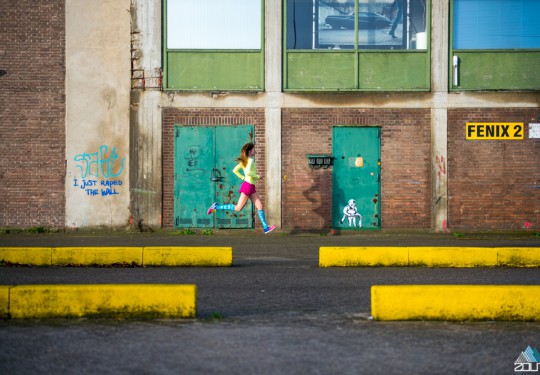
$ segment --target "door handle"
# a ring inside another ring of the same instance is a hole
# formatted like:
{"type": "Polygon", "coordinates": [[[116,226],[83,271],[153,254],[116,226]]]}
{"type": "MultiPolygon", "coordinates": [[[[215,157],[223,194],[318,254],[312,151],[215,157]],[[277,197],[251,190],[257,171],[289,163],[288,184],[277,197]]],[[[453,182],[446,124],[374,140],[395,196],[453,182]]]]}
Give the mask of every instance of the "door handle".
{"type": "Polygon", "coordinates": [[[219,182],[222,181],[223,178],[220,171],[216,168],[213,168],[211,174],[210,180],[215,182],[219,182]]]}

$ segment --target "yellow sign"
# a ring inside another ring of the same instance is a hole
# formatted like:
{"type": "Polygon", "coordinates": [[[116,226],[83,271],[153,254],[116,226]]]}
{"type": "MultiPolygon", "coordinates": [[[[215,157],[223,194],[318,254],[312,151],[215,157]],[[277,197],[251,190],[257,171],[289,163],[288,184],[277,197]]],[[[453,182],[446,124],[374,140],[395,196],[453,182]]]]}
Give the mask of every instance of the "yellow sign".
{"type": "Polygon", "coordinates": [[[466,139],[471,140],[519,140],[524,139],[524,123],[480,123],[470,122],[466,124],[466,139]]]}

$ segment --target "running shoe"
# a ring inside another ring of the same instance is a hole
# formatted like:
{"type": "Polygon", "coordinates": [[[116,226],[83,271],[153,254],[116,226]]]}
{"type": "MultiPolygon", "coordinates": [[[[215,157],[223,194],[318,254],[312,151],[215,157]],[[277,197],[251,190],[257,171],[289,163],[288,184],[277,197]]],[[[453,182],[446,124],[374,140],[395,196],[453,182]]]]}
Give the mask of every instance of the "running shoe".
{"type": "Polygon", "coordinates": [[[264,234],[268,234],[269,233],[275,229],[276,229],[276,226],[270,226],[264,229],[264,234]]]}
{"type": "Polygon", "coordinates": [[[217,204],[218,206],[217,202],[215,202],[208,208],[207,213],[207,215],[210,215],[216,210],[217,204]]]}

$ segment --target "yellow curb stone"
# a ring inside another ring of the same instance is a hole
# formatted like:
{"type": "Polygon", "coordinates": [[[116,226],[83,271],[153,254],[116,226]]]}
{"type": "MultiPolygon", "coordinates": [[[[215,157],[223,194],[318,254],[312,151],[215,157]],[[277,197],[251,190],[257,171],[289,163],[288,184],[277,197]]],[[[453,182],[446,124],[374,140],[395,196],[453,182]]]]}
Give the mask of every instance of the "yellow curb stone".
{"type": "Polygon", "coordinates": [[[196,311],[196,285],[165,285],[161,284],[151,285],[136,284],[124,285],[112,285],[24,285],[12,287],[10,295],[10,316],[15,319],[68,318],[79,318],[83,317],[96,318],[194,318],[196,311]]]}
{"type": "Polygon", "coordinates": [[[52,265],[57,266],[87,266],[100,265],[104,266],[117,265],[125,265],[142,266],[142,247],[58,247],[52,249],[52,265]]]}
{"type": "Polygon", "coordinates": [[[535,248],[502,248],[498,249],[498,263],[500,266],[519,267],[540,267],[540,247],[535,248]]]}
{"type": "Polygon", "coordinates": [[[144,266],[232,266],[232,247],[144,247],[143,252],[143,262],[144,266]]]}
{"type": "Polygon", "coordinates": [[[493,248],[477,247],[473,248],[469,247],[409,247],[409,266],[447,267],[460,267],[497,266],[497,249],[493,248]]]}
{"type": "Polygon", "coordinates": [[[52,249],[49,247],[2,247],[0,250],[0,261],[10,264],[17,265],[24,265],[47,266],[51,266],[51,255],[52,249]]]}
{"type": "Polygon", "coordinates": [[[320,247],[319,252],[319,267],[344,266],[408,266],[408,249],[405,247],[320,247]]]}
{"type": "Polygon", "coordinates": [[[375,320],[450,320],[454,321],[471,320],[531,321],[540,321],[540,286],[536,285],[400,285],[394,286],[389,285],[385,286],[371,286],[371,307],[372,315],[375,320]]]}
{"type": "Polygon", "coordinates": [[[9,317],[9,295],[11,286],[4,285],[0,285],[0,318],[4,319],[9,317]]]}

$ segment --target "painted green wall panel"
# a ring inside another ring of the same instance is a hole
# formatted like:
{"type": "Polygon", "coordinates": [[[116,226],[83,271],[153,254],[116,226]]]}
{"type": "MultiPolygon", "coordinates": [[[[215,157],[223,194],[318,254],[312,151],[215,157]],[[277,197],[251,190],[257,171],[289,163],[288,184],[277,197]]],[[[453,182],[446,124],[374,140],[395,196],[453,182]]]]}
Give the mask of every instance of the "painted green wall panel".
{"type": "Polygon", "coordinates": [[[459,86],[453,86],[453,90],[540,90],[540,51],[525,51],[521,52],[511,51],[472,51],[468,52],[458,51],[453,54],[459,57],[459,86]]]}
{"type": "Polygon", "coordinates": [[[287,55],[287,74],[286,89],[311,89],[315,90],[336,89],[355,89],[355,53],[297,53],[289,52],[287,55]]]}
{"type": "Polygon", "coordinates": [[[380,53],[366,53],[360,54],[359,63],[359,77],[361,90],[390,90],[394,91],[413,90],[429,90],[430,86],[428,76],[429,69],[428,62],[428,52],[416,53],[394,53],[382,52],[380,53]]]}
{"type": "Polygon", "coordinates": [[[166,75],[167,79],[166,88],[178,90],[237,90],[256,91],[263,90],[264,85],[262,52],[241,52],[189,51],[183,52],[170,50],[167,54],[167,64],[168,70],[166,75]]]}

